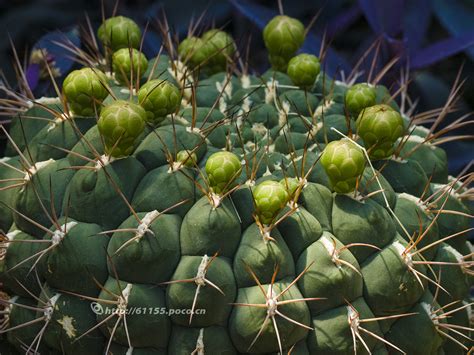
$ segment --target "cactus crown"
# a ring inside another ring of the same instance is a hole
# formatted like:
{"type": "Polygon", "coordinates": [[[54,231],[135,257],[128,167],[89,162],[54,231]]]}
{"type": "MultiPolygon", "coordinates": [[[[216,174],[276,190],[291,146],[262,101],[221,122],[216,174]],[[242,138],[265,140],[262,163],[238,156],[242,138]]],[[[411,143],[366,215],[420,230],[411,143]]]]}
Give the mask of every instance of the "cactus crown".
{"type": "MultiPolygon", "coordinates": [[[[452,125],[437,131],[439,110],[413,117],[405,94],[393,97],[378,79],[355,85],[356,72],[339,82],[324,72],[325,55],[297,54],[305,39],[305,27],[299,20],[282,15],[271,20],[262,32],[272,68],[260,76],[249,72],[231,35],[215,28],[201,34],[194,31],[176,47],[166,39],[164,51],[146,56],[140,51],[141,30],[133,20],[118,16],[105,20],[97,34],[105,53],[73,48],[91,61],[88,66],[68,74],[54,98],[39,98],[2,86],[9,98],[0,100],[3,114],[11,117],[10,129],[0,126],[9,143],[0,163],[0,263],[0,353],[131,354],[272,354],[387,353],[457,353],[453,346],[466,351],[470,345],[469,290],[472,284],[472,254],[467,238],[472,211],[466,201],[472,200],[471,175],[448,177],[446,152],[439,146],[452,125]],[[436,123],[428,129],[420,125],[435,119],[436,123]]],[[[441,112],[451,112],[456,101],[451,97],[441,112]]]]}

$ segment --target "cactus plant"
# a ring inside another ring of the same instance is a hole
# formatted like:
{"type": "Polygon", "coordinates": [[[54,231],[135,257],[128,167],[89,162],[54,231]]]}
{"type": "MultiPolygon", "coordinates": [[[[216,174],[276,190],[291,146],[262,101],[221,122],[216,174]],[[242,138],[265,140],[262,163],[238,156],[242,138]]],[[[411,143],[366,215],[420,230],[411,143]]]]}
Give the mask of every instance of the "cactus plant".
{"type": "MultiPolygon", "coordinates": [[[[472,176],[448,177],[447,157],[436,143],[441,135],[414,124],[380,84],[333,80],[320,69],[319,58],[308,54],[294,56],[306,37],[302,22],[283,15],[270,20],[263,34],[273,69],[259,77],[235,70],[237,48],[231,36],[220,30],[210,30],[199,37],[191,36],[148,62],[138,50],[140,29],[133,21],[119,16],[106,20],[98,30],[98,39],[110,50],[104,61],[68,74],[58,98],[33,99],[9,90],[8,109],[17,102],[9,131],[1,126],[9,142],[5,157],[0,159],[0,282],[0,348],[2,353],[89,354],[344,354],[361,353],[458,354],[472,347],[468,288],[472,285],[472,254],[468,240],[471,190],[467,187],[472,176]],[[114,75],[103,74],[111,67],[114,75]]],[[[454,100],[450,100],[444,110],[449,111],[454,100]]]]}

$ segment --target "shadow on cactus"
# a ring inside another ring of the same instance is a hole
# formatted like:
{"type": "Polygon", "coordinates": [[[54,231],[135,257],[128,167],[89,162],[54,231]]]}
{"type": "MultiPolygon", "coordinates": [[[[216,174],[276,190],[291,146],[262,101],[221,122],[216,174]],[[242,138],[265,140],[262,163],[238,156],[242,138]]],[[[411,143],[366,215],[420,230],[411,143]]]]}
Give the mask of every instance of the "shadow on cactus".
{"type": "Polygon", "coordinates": [[[187,38],[177,44],[165,20],[160,23],[165,45],[153,59],[141,53],[141,32],[135,22],[122,16],[105,19],[88,51],[64,43],[65,49],[76,53],[83,68],[70,72],[62,84],[54,81],[57,97],[33,98],[31,92],[2,87],[9,97],[1,100],[3,114],[11,116],[10,128],[0,127],[9,141],[5,157],[0,160],[0,227],[2,231],[0,260],[1,298],[0,348],[2,353],[129,354],[257,354],[463,353],[472,347],[469,292],[472,282],[472,250],[467,238],[472,213],[467,202],[472,198],[472,174],[467,171],[457,177],[448,176],[446,154],[438,145],[455,137],[444,137],[449,130],[473,123],[465,117],[438,131],[439,123],[455,106],[461,83],[458,77],[446,106],[414,115],[412,100],[407,96],[408,74],[403,72],[400,89],[393,93],[378,83],[388,67],[356,84],[357,70],[341,81],[331,79],[324,71],[325,55],[297,54],[307,32],[302,23],[282,14],[270,21],[263,32],[272,68],[260,76],[248,70],[244,51],[220,28],[198,33],[199,24],[193,25],[187,38]]]}

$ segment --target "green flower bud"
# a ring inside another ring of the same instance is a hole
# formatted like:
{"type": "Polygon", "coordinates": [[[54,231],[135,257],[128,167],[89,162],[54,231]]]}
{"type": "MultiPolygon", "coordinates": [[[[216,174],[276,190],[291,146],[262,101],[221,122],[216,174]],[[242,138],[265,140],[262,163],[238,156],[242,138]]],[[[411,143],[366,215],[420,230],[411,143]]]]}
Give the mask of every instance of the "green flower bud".
{"type": "Polygon", "coordinates": [[[145,128],[146,111],[140,106],[131,102],[121,100],[117,100],[104,108],[101,112],[99,121],[97,125],[100,132],[104,139],[107,153],[115,157],[128,156],[134,151],[136,141],[145,128]]]}
{"type": "Polygon", "coordinates": [[[184,166],[189,167],[194,167],[197,161],[197,156],[195,152],[193,152],[185,150],[182,150],[178,152],[176,157],[176,161],[183,164],[184,166]]]}
{"type": "Polygon", "coordinates": [[[138,76],[141,78],[146,71],[148,67],[148,61],[145,55],[139,51],[135,49],[124,48],[117,51],[113,54],[112,61],[112,66],[115,77],[118,82],[123,85],[128,85],[135,82],[138,76]]]}
{"type": "Polygon", "coordinates": [[[360,113],[356,123],[357,127],[357,132],[363,141],[371,159],[382,159],[387,158],[393,154],[394,148],[394,143],[404,134],[404,123],[400,114],[388,105],[381,104],[367,108],[360,113]]]}
{"type": "Polygon", "coordinates": [[[280,211],[284,208],[289,198],[287,190],[282,184],[275,181],[267,180],[256,186],[253,190],[253,197],[254,197],[256,213],[259,221],[264,225],[268,225],[272,223],[278,215],[280,211]]]}
{"type": "Polygon", "coordinates": [[[107,19],[99,28],[97,34],[103,45],[112,49],[112,51],[116,51],[122,48],[139,48],[141,37],[141,31],[138,25],[131,19],[122,16],[118,16],[107,19]]]}
{"type": "Polygon", "coordinates": [[[305,38],[305,29],[303,25],[299,20],[281,15],[275,17],[268,23],[264,29],[263,34],[264,41],[269,53],[269,58],[274,69],[279,70],[286,71],[288,61],[292,58],[303,43],[305,38]]]}
{"type": "Polygon", "coordinates": [[[194,68],[199,66],[208,60],[212,52],[212,47],[208,45],[206,46],[201,38],[195,37],[188,37],[182,41],[178,47],[178,53],[180,57],[189,67],[194,68]]]}
{"type": "Polygon", "coordinates": [[[221,71],[225,71],[227,64],[228,60],[232,58],[235,54],[236,46],[234,41],[232,37],[227,33],[223,31],[215,29],[212,29],[203,34],[201,38],[205,46],[209,48],[210,55],[209,60],[205,65],[209,73],[216,73],[221,71]]]}
{"type": "Polygon", "coordinates": [[[289,177],[287,178],[281,179],[279,183],[285,188],[287,192],[290,197],[293,197],[297,190],[300,185],[300,183],[298,179],[296,178],[289,177]]]}
{"type": "Polygon", "coordinates": [[[62,91],[67,100],[70,110],[75,114],[82,116],[95,116],[95,113],[100,111],[102,101],[108,96],[107,85],[107,78],[103,72],[99,70],[90,68],[81,68],[83,69],[73,71],[64,79],[62,91]]]}
{"type": "Polygon", "coordinates": [[[180,90],[174,85],[165,80],[155,79],[157,80],[152,80],[143,85],[138,92],[138,103],[144,108],[146,112],[148,122],[155,125],[159,123],[169,114],[173,113],[180,107],[181,97],[180,90]]]}
{"type": "Polygon", "coordinates": [[[320,63],[318,57],[310,54],[301,54],[292,58],[288,64],[287,73],[295,85],[299,86],[303,88],[309,88],[313,85],[316,80],[316,78],[320,71],[320,63]]]}
{"type": "Polygon", "coordinates": [[[321,163],[325,171],[329,178],[335,192],[340,193],[349,193],[355,190],[357,179],[360,177],[364,170],[365,164],[365,159],[363,151],[348,139],[345,138],[340,140],[330,142],[325,148],[321,157],[321,163]]]}
{"type": "Polygon", "coordinates": [[[227,151],[221,151],[211,155],[206,162],[205,169],[209,180],[209,184],[213,192],[217,194],[222,194],[228,191],[232,186],[232,182],[239,177],[242,169],[240,159],[234,154],[227,151]]]}
{"type": "Polygon", "coordinates": [[[346,106],[349,112],[355,117],[357,117],[361,111],[367,108],[376,104],[376,92],[374,87],[370,86],[366,83],[361,83],[353,85],[346,93],[345,102],[346,106]]]}

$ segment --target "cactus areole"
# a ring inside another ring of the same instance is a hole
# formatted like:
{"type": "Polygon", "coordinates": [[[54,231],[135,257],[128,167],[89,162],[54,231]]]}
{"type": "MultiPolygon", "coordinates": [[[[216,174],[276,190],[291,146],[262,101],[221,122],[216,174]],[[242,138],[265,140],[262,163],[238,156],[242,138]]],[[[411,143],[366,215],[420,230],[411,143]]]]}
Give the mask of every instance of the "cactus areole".
{"type": "Polygon", "coordinates": [[[449,177],[447,155],[437,143],[444,138],[434,131],[415,124],[397,96],[374,82],[337,81],[324,72],[324,60],[308,53],[298,53],[305,39],[305,27],[299,20],[282,15],[271,19],[262,34],[272,68],[260,76],[239,69],[239,48],[229,33],[219,29],[196,32],[176,45],[147,59],[141,51],[141,29],[133,20],[119,16],[104,20],[96,34],[103,52],[86,58],[100,58],[97,64],[71,71],[59,86],[60,97],[31,99],[12,91],[6,110],[16,103],[8,130],[2,129],[9,142],[0,164],[0,297],[0,354],[212,354],[464,354],[472,345],[469,290],[472,285],[472,252],[467,236],[470,231],[472,189],[468,187],[469,176],[449,177]]]}

